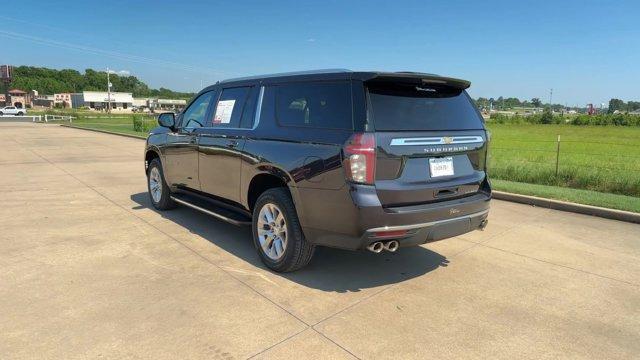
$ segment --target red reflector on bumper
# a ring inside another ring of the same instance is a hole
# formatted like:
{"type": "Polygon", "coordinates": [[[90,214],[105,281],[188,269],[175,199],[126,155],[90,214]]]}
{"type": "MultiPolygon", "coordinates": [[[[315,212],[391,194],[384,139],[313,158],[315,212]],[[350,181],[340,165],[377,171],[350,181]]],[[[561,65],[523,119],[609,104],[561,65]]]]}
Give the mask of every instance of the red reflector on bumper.
{"type": "Polygon", "coordinates": [[[407,234],[407,230],[397,230],[393,231],[384,231],[376,232],[373,234],[375,238],[382,237],[399,237],[403,236],[407,234]]]}

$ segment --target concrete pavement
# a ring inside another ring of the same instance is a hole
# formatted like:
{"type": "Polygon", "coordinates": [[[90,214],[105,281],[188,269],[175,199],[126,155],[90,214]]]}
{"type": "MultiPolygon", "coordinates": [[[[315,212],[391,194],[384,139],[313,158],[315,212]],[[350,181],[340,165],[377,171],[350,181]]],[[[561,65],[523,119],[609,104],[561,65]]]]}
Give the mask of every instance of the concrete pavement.
{"type": "Polygon", "coordinates": [[[183,207],[160,214],[149,207],[142,161],[143,141],[51,125],[0,122],[0,187],[4,190],[0,210],[0,359],[188,358],[192,359],[297,358],[368,359],[391,358],[638,358],[640,347],[640,225],[494,200],[488,229],[392,254],[373,254],[320,249],[311,265],[300,272],[281,275],[265,270],[254,251],[248,228],[238,228],[183,207]]]}

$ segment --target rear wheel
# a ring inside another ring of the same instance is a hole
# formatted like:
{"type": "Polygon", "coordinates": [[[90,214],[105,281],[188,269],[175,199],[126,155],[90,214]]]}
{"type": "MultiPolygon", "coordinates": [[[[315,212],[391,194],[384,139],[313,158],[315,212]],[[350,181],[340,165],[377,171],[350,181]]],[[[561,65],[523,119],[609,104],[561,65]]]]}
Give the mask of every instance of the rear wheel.
{"type": "Polygon", "coordinates": [[[164,180],[162,165],[159,159],[155,158],[150,162],[147,173],[148,179],[148,190],[151,202],[154,207],[159,210],[167,210],[175,207],[175,202],[170,198],[171,192],[164,180]]]}
{"type": "Polygon", "coordinates": [[[306,240],[302,231],[292,199],[287,190],[283,188],[275,188],[264,191],[257,200],[253,212],[253,233],[254,243],[261,258],[267,267],[278,272],[288,272],[297,270],[307,265],[310,261],[316,248],[306,240]]]}

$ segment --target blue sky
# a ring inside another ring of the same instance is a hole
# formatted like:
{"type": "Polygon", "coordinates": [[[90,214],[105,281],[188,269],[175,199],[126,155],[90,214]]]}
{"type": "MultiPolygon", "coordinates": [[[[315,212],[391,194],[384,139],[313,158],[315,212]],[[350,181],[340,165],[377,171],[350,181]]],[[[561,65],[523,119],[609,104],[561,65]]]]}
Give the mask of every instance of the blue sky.
{"type": "Polygon", "coordinates": [[[0,63],[20,64],[83,70],[109,68],[134,74],[152,86],[192,91],[220,79],[264,73],[326,68],[348,68],[356,70],[423,71],[464,78],[472,81],[471,96],[512,96],[529,99],[536,96],[548,102],[549,89],[553,88],[553,101],[570,105],[606,102],[612,97],[640,101],[640,1],[353,1],[341,0],[305,1],[102,1],[98,2],[67,0],[63,2],[18,2],[17,10],[0,13],[0,63]]]}

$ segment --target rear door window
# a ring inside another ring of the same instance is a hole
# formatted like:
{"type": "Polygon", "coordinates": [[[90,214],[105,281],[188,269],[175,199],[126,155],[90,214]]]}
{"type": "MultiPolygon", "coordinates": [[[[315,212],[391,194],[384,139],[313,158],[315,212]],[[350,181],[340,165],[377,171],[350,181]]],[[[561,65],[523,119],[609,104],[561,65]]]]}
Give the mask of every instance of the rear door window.
{"type": "Polygon", "coordinates": [[[283,84],[276,86],[276,116],[280,126],[339,129],[352,129],[352,106],[351,87],[349,82],[310,82],[306,83],[299,83],[283,84]]]}
{"type": "Polygon", "coordinates": [[[445,86],[435,86],[395,83],[376,83],[367,85],[368,95],[368,116],[377,131],[408,131],[412,130],[425,131],[452,130],[463,130],[484,129],[483,122],[471,100],[464,90],[457,89],[445,86]]]}
{"type": "Polygon", "coordinates": [[[216,128],[239,128],[246,101],[251,87],[224,88],[214,109],[210,126],[216,128]]]}

